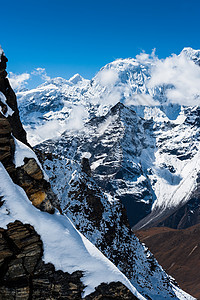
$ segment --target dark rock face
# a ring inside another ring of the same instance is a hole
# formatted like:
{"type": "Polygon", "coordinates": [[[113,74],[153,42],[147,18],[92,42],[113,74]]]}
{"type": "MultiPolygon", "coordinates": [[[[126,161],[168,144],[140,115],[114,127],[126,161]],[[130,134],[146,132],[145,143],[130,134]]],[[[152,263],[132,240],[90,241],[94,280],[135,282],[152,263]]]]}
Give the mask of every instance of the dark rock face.
{"type": "Polygon", "coordinates": [[[175,296],[171,286],[171,278],[160,268],[152,254],[147,249],[142,246],[131,230],[126,216],[126,212],[119,201],[111,201],[101,190],[101,189],[93,179],[92,176],[88,176],[83,170],[79,164],[53,153],[53,151],[45,153],[45,148],[43,154],[40,156],[43,162],[43,166],[48,174],[51,184],[57,194],[63,214],[68,216],[79,231],[88,239],[110,260],[118,267],[133,284],[141,294],[149,299],[154,299],[157,295],[157,290],[162,291],[160,297],[175,296]]]}
{"type": "Polygon", "coordinates": [[[91,176],[91,170],[89,160],[87,158],[83,157],[81,161],[82,171],[86,173],[88,176],[91,176]]]}
{"type": "Polygon", "coordinates": [[[159,227],[167,227],[177,229],[184,229],[194,225],[200,223],[200,198],[192,198],[192,199],[188,201],[185,205],[180,208],[175,212],[164,220],[159,223],[158,224],[159,227]]]}
{"type": "Polygon", "coordinates": [[[11,132],[11,127],[9,122],[6,117],[4,117],[0,112],[0,160],[6,168],[11,177],[14,178],[15,176],[15,165],[13,164],[14,150],[15,146],[13,138],[11,132]]]}
{"type": "Polygon", "coordinates": [[[56,202],[56,198],[57,199],[55,195],[52,191],[49,183],[45,179],[42,171],[34,158],[25,158],[23,166],[16,168],[14,164],[15,143],[12,134],[12,129],[10,123],[7,118],[0,113],[0,160],[15,183],[22,187],[25,191],[28,197],[31,201],[33,205],[42,210],[51,213],[55,212],[51,202],[53,198],[56,202]]]}
{"type": "Polygon", "coordinates": [[[8,117],[8,120],[11,126],[13,135],[19,140],[24,143],[28,144],[26,136],[26,133],[22,126],[22,124],[20,120],[18,107],[17,104],[16,96],[9,83],[8,79],[6,78],[7,74],[6,69],[6,64],[8,60],[4,54],[3,53],[1,57],[0,68],[0,91],[5,95],[7,104],[11,107],[14,112],[13,115],[8,117]]]}
{"type": "Polygon", "coordinates": [[[104,284],[102,284],[96,288],[96,291],[89,295],[84,299],[88,300],[109,300],[113,299],[122,300],[137,300],[138,298],[131,293],[126,287],[122,287],[121,283],[119,282],[113,282],[109,284],[102,283],[104,284]]]}
{"type": "Polygon", "coordinates": [[[134,163],[135,157],[139,157],[142,150],[147,148],[148,146],[145,136],[152,136],[152,121],[145,121],[136,115],[136,112],[125,107],[122,103],[118,103],[103,117],[94,117],[87,123],[85,132],[75,133],[66,130],[59,139],[53,140],[48,140],[35,147],[37,151],[52,153],[57,156],[64,157],[78,161],[81,161],[82,169],[86,174],[93,177],[99,187],[105,192],[115,196],[126,208],[128,220],[131,227],[135,224],[142,218],[146,216],[150,213],[152,204],[155,196],[148,178],[140,163],[134,163]],[[85,153],[90,153],[90,158],[91,170],[87,159],[82,157],[85,153]],[[140,177],[142,180],[137,182],[140,177]]]}
{"type": "Polygon", "coordinates": [[[31,201],[33,205],[40,209],[40,210],[49,212],[50,213],[54,213],[54,209],[51,203],[52,199],[57,199],[55,195],[52,191],[49,182],[47,182],[44,178],[43,172],[42,171],[34,158],[25,158],[24,161],[25,162],[23,166],[17,168],[16,171],[16,183],[22,187],[25,191],[28,197],[31,201]]]}
{"type": "MultiPolygon", "coordinates": [[[[0,91],[5,95],[7,104],[11,107],[14,112],[12,116],[5,117],[4,115],[0,113],[0,160],[15,183],[21,186],[25,191],[28,197],[31,201],[33,205],[42,210],[50,213],[54,213],[54,209],[51,203],[52,199],[56,200],[56,196],[52,191],[50,185],[44,178],[43,173],[35,159],[27,159],[25,158],[23,166],[16,168],[13,162],[14,161],[15,145],[14,141],[13,136],[24,143],[28,145],[26,137],[26,133],[23,128],[19,117],[19,113],[15,94],[11,87],[7,78],[6,65],[7,59],[3,53],[1,57],[0,68],[0,91]]],[[[6,105],[0,102],[2,109],[7,109],[6,105]]]]}
{"type": "MultiPolygon", "coordinates": [[[[42,261],[43,251],[43,247],[41,239],[32,226],[16,221],[14,223],[10,223],[7,230],[0,228],[0,300],[10,299],[28,299],[26,300],[35,299],[64,299],[74,299],[78,300],[82,299],[82,295],[84,287],[83,283],[80,281],[83,274],[81,271],[77,271],[71,274],[60,271],[55,271],[54,267],[51,263],[46,264],[42,261]]],[[[129,299],[138,300],[121,282],[107,284],[104,283],[97,287],[95,292],[85,298],[89,300],[92,299],[129,299]]]]}

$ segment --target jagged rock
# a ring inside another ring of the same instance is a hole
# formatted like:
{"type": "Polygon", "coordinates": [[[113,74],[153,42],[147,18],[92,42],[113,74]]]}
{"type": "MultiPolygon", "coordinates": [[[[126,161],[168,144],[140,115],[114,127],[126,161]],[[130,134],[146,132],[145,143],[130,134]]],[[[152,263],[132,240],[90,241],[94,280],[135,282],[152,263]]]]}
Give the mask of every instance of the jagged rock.
{"type": "Polygon", "coordinates": [[[31,159],[26,158],[25,160],[25,164],[22,166],[17,168],[16,171],[16,183],[22,187],[25,191],[29,199],[31,200],[32,204],[43,211],[46,211],[50,213],[54,213],[54,209],[51,203],[52,199],[56,200],[57,199],[55,195],[52,191],[50,185],[44,178],[42,170],[40,168],[36,162],[35,159],[31,158],[31,159]]]}
{"type": "Polygon", "coordinates": [[[27,159],[27,157],[24,161],[25,163],[22,167],[23,171],[24,169],[26,173],[30,176],[36,180],[42,180],[44,178],[43,173],[39,166],[34,158],[27,159]]]}
{"type": "Polygon", "coordinates": [[[91,170],[89,160],[88,158],[83,157],[81,161],[82,171],[84,172],[89,176],[91,176],[91,170]]]}
{"type": "Polygon", "coordinates": [[[86,296],[85,300],[109,300],[113,299],[122,300],[137,300],[138,298],[131,293],[122,283],[118,282],[113,282],[109,284],[102,284],[96,288],[95,292],[94,292],[88,296],[86,296]],[[103,294],[103,298],[102,296],[103,294]]]}
{"type": "Polygon", "coordinates": [[[7,78],[6,79],[7,74],[6,69],[6,64],[8,60],[5,55],[4,52],[1,56],[0,69],[0,91],[5,95],[7,103],[14,112],[13,115],[8,117],[8,120],[12,129],[12,132],[15,137],[19,140],[28,145],[29,145],[27,141],[26,134],[25,130],[24,129],[20,120],[18,107],[17,104],[16,96],[10,85],[10,84],[7,78]]]}
{"type": "Polygon", "coordinates": [[[32,202],[32,204],[44,211],[49,211],[47,212],[54,213],[54,209],[51,202],[54,197],[56,202],[56,197],[52,191],[50,185],[44,178],[43,172],[39,166],[34,158],[25,158],[23,166],[16,168],[14,164],[15,143],[12,134],[12,129],[10,124],[7,118],[0,113],[0,160],[15,183],[21,186],[25,191],[27,195],[32,202]]]}
{"type": "MultiPolygon", "coordinates": [[[[6,118],[3,114],[0,113],[0,160],[15,183],[21,186],[25,191],[27,195],[32,202],[33,205],[42,210],[50,213],[54,213],[54,209],[51,203],[52,198],[57,198],[52,191],[50,185],[44,178],[43,172],[39,166],[34,158],[25,158],[23,166],[16,168],[13,162],[15,153],[15,143],[13,137],[13,135],[19,139],[27,144],[25,132],[20,124],[21,124],[20,120],[16,121],[18,117],[17,115],[18,113],[16,99],[14,92],[7,87],[6,86],[7,79],[0,77],[0,90],[7,96],[6,92],[11,94],[8,95],[13,95],[13,97],[6,97],[7,102],[10,107],[17,112],[16,118],[6,118]]],[[[3,57],[1,67],[6,65],[6,61],[3,57]]],[[[6,77],[5,72],[0,72],[0,74],[4,74],[6,77]]]]}
{"type": "Polygon", "coordinates": [[[0,112],[0,160],[9,173],[12,178],[15,176],[15,167],[13,163],[14,150],[15,144],[14,146],[14,141],[11,132],[11,127],[6,117],[4,117],[0,112]]]}
{"type": "MultiPolygon", "coordinates": [[[[28,224],[23,224],[19,221],[15,221],[14,223],[10,223],[7,230],[0,228],[0,300],[10,299],[11,300],[18,299],[22,300],[50,299],[55,300],[59,299],[78,300],[83,299],[82,296],[84,286],[81,280],[83,273],[81,270],[71,274],[61,271],[55,271],[55,267],[50,263],[46,264],[42,261],[43,251],[43,247],[41,239],[32,226],[28,224]]],[[[122,299],[138,300],[121,282],[114,282],[109,284],[104,283],[97,287],[95,292],[89,295],[85,298],[86,300],[95,299],[113,299],[124,300],[122,299]]]]}

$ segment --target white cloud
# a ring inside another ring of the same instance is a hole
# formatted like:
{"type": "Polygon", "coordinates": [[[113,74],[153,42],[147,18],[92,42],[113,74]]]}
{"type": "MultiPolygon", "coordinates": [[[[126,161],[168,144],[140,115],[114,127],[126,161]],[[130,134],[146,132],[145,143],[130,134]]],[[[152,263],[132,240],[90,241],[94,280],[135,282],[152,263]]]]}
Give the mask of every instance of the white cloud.
{"type": "Polygon", "coordinates": [[[85,121],[88,117],[88,113],[86,109],[83,105],[74,105],[72,108],[69,119],[65,126],[65,130],[69,129],[72,130],[81,130],[83,127],[85,123],[85,121]]]}
{"type": "Polygon", "coordinates": [[[108,85],[114,85],[118,79],[118,74],[116,70],[108,69],[104,69],[98,73],[98,80],[100,81],[101,85],[105,86],[108,85]]]}
{"type": "Polygon", "coordinates": [[[16,92],[21,90],[25,88],[33,88],[33,86],[41,84],[51,79],[50,76],[48,76],[46,71],[45,68],[37,68],[32,71],[33,72],[28,73],[16,74],[12,72],[9,72],[8,79],[9,77],[9,81],[12,87],[16,92]]]}
{"type": "Polygon", "coordinates": [[[136,94],[131,97],[127,98],[126,99],[124,104],[128,106],[134,105],[135,106],[141,105],[144,106],[156,106],[160,104],[159,102],[154,100],[149,94],[136,94]]]}
{"type": "Polygon", "coordinates": [[[47,81],[51,79],[50,76],[48,76],[46,71],[45,68],[36,68],[35,70],[31,72],[32,75],[37,76],[38,76],[45,81],[47,81]]]}
{"type": "Polygon", "coordinates": [[[9,77],[8,75],[9,81],[10,83],[12,88],[15,90],[19,90],[23,88],[28,84],[28,80],[30,79],[30,74],[26,73],[19,74],[15,74],[11,72],[9,72],[9,77]]]}
{"type": "Polygon", "coordinates": [[[169,88],[166,90],[166,94],[169,100],[169,102],[176,103],[183,105],[200,105],[200,67],[197,65],[183,53],[180,55],[173,55],[163,60],[157,60],[155,66],[152,70],[152,77],[148,83],[148,87],[153,87],[165,85],[165,86],[170,85],[174,88],[169,88]]]}
{"type": "Polygon", "coordinates": [[[153,49],[151,54],[148,54],[144,51],[143,51],[138,55],[136,55],[137,62],[138,61],[142,63],[152,62],[158,60],[158,58],[155,53],[156,52],[156,48],[153,49]]]}
{"type": "Polygon", "coordinates": [[[74,105],[71,110],[70,115],[65,121],[57,119],[55,120],[51,120],[42,125],[36,126],[35,128],[31,128],[31,126],[25,126],[25,130],[27,131],[29,143],[33,146],[42,142],[45,140],[57,137],[61,135],[64,131],[69,130],[73,130],[77,131],[83,129],[85,122],[85,121],[88,117],[88,113],[86,109],[83,105],[74,105]]]}

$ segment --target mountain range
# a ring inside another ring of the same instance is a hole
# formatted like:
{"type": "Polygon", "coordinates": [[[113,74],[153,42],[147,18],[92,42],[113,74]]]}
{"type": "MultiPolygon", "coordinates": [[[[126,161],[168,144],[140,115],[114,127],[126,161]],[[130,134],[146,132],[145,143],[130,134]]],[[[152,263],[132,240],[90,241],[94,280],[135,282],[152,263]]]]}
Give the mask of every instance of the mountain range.
{"type": "MultiPolygon", "coordinates": [[[[154,226],[165,226],[182,229],[199,223],[199,200],[198,193],[199,171],[199,130],[198,83],[200,71],[199,64],[200,51],[186,48],[177,56],[173,56],[164,60],[159,60],[154,53],[150,56],[143,53],[135,58],[119,59],[103,67],[92,80],[83,79],[78,73],[68,80],[61,78],[51,79],[34,89],[17,91],[19,111],[12,104],[4,90],[1,87],[1,99],[3,104],[17,112],[28,135],[28,141],[22,132],[19,118],[11,115],[7,117],[2,113],[2,124],[6,123],[9,148],[4,148],[9,161],[2,159],[1,172],[3,180],[1,185],[2,207],[1,223],[4,249],[8,248],[13,251],[9,241],[12,227],[22,232],[27,229],[40,242],[40,263],[34,267],[34,274],[30,275],[29,300],[32,295],[32,285],[36,285],[38,296],[43,294],[37,283],[44,274],[48,262],[56,268],[52,273],[54,282],[59,270],[65,273],[76,274],[77,281],[73,282],[76,286],[73,299],[105,299],[195,299],[178,287],[176,281],[166,273],[146,246],[132,233],[142,229],[148,230],[154,226]],[[190,70],[197,80],[192,83],[191,89],[184,92],[194,77],[188,79],[184,76],[190,70]],[[12,124],[17,124],[21,131],[14,132],[12,124]],[[118,291],[115,282],[120,282],[118,291]],[[100,293],[103,298],[96,298],[100,293]],[[183,74],[179,79],[177,75],[183,74]]],[[[11,282],[19,282],[19,275],[13,279],[11,269],[22,263],[14,260],[21,251],[8,255],[9,261],[3,257],[3,294],[11,293],[8,287],[11,282]]],[[[20,242],[20,250],[28,251],[20,242]]],[[[68,293],[69,287],[62,288],[64,293],[68,293]]],[[[6,59],[2,51],[2,62],[6,59]]],[[[2,78],[5,85],[6,73],[2,78]]],[[[13,237],[13,244],[18,245],[13,237]]]]}

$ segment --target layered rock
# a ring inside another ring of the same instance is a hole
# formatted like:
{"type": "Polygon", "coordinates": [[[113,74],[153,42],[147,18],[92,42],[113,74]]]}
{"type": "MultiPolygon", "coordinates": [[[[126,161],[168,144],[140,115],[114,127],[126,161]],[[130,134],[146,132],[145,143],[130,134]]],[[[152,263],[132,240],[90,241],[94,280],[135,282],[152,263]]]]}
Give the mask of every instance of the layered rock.
{"type": "Polygon", "coordinates": [[[0,160],[15,183],[21,186],[25,191],[32,204],[41,209],[53,213],[54,211],[53,207],[51,204],[52,198],[54,197],[56,201],[56,197],[51,190],[50,185],[44,178],[43,172],[38,164],[34,158],[24,158],[24,164],[17,168],[13,162],[15,157],[15,143],[14,139],[12,135],[12,129],[10,124],[7,118],[0,114],[0,160]]]}
{"type": "MultiPolygon", "coordinates": [[[[20,299],[26,300],[39,299],[68,299],[81,300],[84,286],[80,279],[82,278],[83,274],[81,271],[77,271],[71,274],[61,271],[56,271],[54,266],[51,263],[45,264],[42,259],[43,253],[43,244],[39,236],[32,226],[16,221],[8,225],[8,229],[4,229],[0,228],[0,300],[9,299],[9,300],[20,299]]],[[[95,299],[119,299],[138,300],[121,282],[114,282],[109,284],[104,283],[97,287],[95,292],[85,298],[86,300],[95,299]]]]}
{"type": "Polygon", "coordinates": [[[4,117],[0,112],[0,160],[6,168],[8,172],[12,178],[15,178],[15,172],[16,174],[15,166],[13,162],[14,155],[15,149],[15,145],[14,140],[12,136],[11,126],[9,122],[6,117],[4,117]]]}

